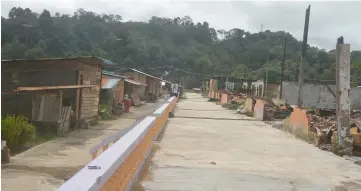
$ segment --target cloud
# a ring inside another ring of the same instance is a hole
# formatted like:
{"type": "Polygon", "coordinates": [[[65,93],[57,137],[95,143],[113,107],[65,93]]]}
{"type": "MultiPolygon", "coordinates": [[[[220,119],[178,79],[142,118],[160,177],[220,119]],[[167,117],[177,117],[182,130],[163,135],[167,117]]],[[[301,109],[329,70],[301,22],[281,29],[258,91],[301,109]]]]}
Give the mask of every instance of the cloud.
{"type": "Polygon", "coordinates": [[[121,15],[125,20],[146,21],[152,16],[167,17],[182,17],[186,15],[190,16],[195,22],[200,22],[207,21],[212,28],[228,30],[234,28],[239,28],[253,32],[259,32],[262,24],[264,30],[276,31],[283,30],[292,33],[297,39],[302,40],[305,11],[308,5],[311,4],[311,11],[308,43],[328,50],[334,49],[337,37],[343,35],[346,43],[350,43],[353,50],[361,50],[361,16],[360,12],[361,8],[361,2],[356,1],[350,2],[263,2],[225,1],[155,1],[145,0],[141,1],[101,0],[25,0],[2,0],[2,16],[7,16],[8,11],[13,7],[28,7],[34,11],[40,12],[44,9],[50,10],[53,14],[56,12],[71,14],[79,8],[98,13],[117,14],[121,15]]]}

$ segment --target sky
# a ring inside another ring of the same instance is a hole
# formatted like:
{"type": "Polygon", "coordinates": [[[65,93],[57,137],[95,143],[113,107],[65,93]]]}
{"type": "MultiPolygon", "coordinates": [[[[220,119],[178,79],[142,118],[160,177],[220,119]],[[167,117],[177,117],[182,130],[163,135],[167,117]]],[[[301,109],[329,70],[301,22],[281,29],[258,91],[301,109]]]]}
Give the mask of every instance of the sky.
{"type": "Polygon", "coordinates": [[[252,32],[259,32],[263,24],[263,30],[279,31],[283,30],[289,32],[298,39],[302,41],[304,23],[305,11],[310,4],[311,6],[310,23],[309,30],[308,43],[321,49],[331,50],[335,48],[336,40],[339,36],[343,36],[345,43],[351,43],[351,50],[361,50],[361,1],[311,1],[307,2],[295,1],[258,1],[254,2],[248,1],[228,1],[224,0],[212,1],[188,1],[132,0],[25,0],[1,0],[1,15],[7,17],[9,10],[13,7],[29,8],[34,11],[39,13],[44,9],[48,9],[53,15],[55,12],[71,14],[79,8],[98,13],[117,14],[122,16],[124,21],[147,21],[152,16],[175,18],[176,17],[190,16],[194,22],[200,22],[207,21],[211,27],[217,29],[231,30],[229,29],[238,28],[252,32]]]}

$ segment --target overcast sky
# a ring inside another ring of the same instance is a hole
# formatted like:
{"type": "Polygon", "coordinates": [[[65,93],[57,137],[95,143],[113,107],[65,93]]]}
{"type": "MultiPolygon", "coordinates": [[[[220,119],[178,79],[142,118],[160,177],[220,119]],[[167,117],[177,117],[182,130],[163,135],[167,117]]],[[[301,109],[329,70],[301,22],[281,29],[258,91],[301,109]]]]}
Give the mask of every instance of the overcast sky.
{"type": "Polygon", "coordinates": [[[24,8],[28,7],[34,11],[40,12],[44,9],[48,9],[53,15],[55,12],[66,13],[73,13],[76,9],[81,8],[98,13],[117,14],[121,15],[125,21],[131,20],[138,21],[146,21],[152,16],[168,17],[172,18],[188,15],[192,18],[194,22],[200,22],[207,21],[212,28],[228,30],[234,28],[240,28],[252,32],[256,32],[260,31],[262,23],[264,31],[268,29],[272,31],[284,30],[289,32],[294,35],[297,39],[301,40],[303,32],[305,10],[310,3],[311,5],[311,11],[308,43],[315,46],[329,50],[334,49],[337,37],[343,35],[346,43],[350,43],[353,50],[361,50],[361,1],[345,2],[282,2],[252,2],[230,1],[221,0],[217,1],[149,1],[102,0],[1,0],[1,11],[2,16],[7,16],[9,10],[15,6],[24,8]]]}

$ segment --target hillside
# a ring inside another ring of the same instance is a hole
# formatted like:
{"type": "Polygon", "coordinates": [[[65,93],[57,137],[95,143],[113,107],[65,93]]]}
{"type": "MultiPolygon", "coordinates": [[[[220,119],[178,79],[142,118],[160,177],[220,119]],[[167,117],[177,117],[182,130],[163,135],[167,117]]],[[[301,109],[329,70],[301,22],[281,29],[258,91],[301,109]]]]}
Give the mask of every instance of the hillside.
{"type": "MultiPolygon", "coordinates": [[[[286,79],[295,80],[295,76],[297,65],[300,61],[301,43],[290,34],[283,31],[251,33],[237,28],[228,31],[212,29],[207,22],[199,23],[194,23],[190,17],[165,18],[151,17],[148,22],[123,22],[121,15],[103,14],[98,14],[80,9],[72,15],[63,15],[59,13],[51,13],[45,9],[40,15],[27,8],[12,8],[7,19],[2,16],[2,53],[2,59],[17,59],[21,58],[32,59],[48,57],[63,57],[93,55],[108,59],[119,64],[120,67],[134,67],[154,74],[169,70],[168,65],[200,75],[204,74],[217,75],[242,75],[246,70],[254,79],[263,77],[267,67],[269,71],[269,81],[275,81],[279,80],[284,39],[286,34],[288,39],[286,54],[285,71],[286,79]],[[269,66],[266,65],[269,57],[269,66]],[[219,36],[225,37],[220,40],[219,36]]],[[[334,67],[335,57],[333,51],[327,52],[316,47],[308,47],[307,54],[306,79],[325,80],[335,80],[335,71],[334,67]]],[[[352,54],[352,75],[353,85],[361,85],[361,52],[354,52],[352,54]]],[[[177,72],[176,70],[170,73],[172,78],[184,76],[184,72],[177,72]]]]}

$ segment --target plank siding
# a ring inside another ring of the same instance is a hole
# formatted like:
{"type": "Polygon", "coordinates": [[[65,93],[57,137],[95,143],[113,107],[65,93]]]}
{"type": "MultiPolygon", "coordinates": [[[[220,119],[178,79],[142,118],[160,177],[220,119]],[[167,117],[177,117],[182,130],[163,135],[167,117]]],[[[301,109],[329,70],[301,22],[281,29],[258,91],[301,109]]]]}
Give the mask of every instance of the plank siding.
{"type": "Polygon", "coordinates": [[[124,82],[125,84],[124,80],[120,80],[117,85],[114,89],[113,91],[114,93],[114,99],[116,102],[117,103],[122,102],[124,98],[124,82]]]}
{"type": "Polygon", "coordinates": [[[85,65],[84,64],[82,73],[83,77],[83,84],[86,85],[97,85],[96,87],[83,89],[82,91],[81,100],[81,108],[80,114],[81,112],[80,118],[83,120],[87,121],[88,119],[96,117],[98,114],[99,97],[100,93],[101,73],[101,68],[99,68],[87,65],[85,65]]]}

